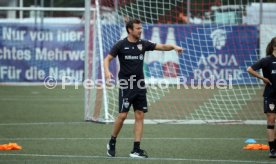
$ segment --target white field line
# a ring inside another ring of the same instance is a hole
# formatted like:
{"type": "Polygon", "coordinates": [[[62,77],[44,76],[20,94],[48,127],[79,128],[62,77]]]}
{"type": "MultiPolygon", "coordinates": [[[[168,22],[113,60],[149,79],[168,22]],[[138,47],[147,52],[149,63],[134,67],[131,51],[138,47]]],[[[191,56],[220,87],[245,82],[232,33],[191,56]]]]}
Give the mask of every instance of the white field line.
{"type": "Polygon", "coordinates": [[[82,124],[87,124],[87,122],[31,122],[29,123],[0,123],[0,126],[25,126],[36,125],[40,126],[38,125],[67,125],[82,124]]]}
{"type": "Polygon", "coordinates": [[[7,97],[1,98],[0,96],[0,101],[16,101],[14,102],[23,101],[47,101],[62,102],[67,101],[65,102],[70,101],[83,101],[80,99],[71,98],[67,98],[55,97],[57,98],[49,97],[24,97],[20,98],[16,97],[7,97]]]}
{"type": "MultiPolygon", "coordinates": [[[[49,138],[45,137],[43,138],[0,138],[0,141],[26,141],[43,140],[77,140],[107,140],[111,138],[77,138],[79,137],[73,138],[49,138]]],[[[192,138],[186,137],[180,138],[167,138],[163,137],[165,138],[143,138],[143,140],[227,140],[231,141],[236,140],[242,140],[242,141],[246,139],[247,138],[192,138]]],[[[117,138],[120,140],[133,140],[133,138],[117,138]]],[[[264,138],[254,138],[257,140],[267,140],[264,138]]]]}
{"type": "Polygon", "coordinates": [[[251,163],[266,164],[264,163],[271,164],[275,164],[275,161],[261,161],[243,160],[219,160],[213,159],[215,160],[209,159],[201,159],[183,158],[162,158],[152,157],[145,159],[135,159],[128,157],[114,157],[114,158],[103,156],[92,156],[74,155],[57,155],[33,154],[0,154],[0,156],[5,156],[30,157],[43,157],[62,158],[72,158],[91,159],[100,159],[104,160],[108,159],[121,160],[132,160],[132,161],[136,160],[155,161],[186,161],[203,162],[209,162],[230,163],[251,163]]]}
{"type": "MultiPolygon", "coordinates": [[[[266,125],[266,121],[264,120],[248,120],[244,121],[236,120],[169,120],[161,119],[163,120],[153,119],[145,119],[144,122],[146,124],[189,124],[193,125],[204,124],[211,124],[211,125],[215,124],[234,125],[266,125]]],[[[20,123],[0,123],[0,126],[20,126],[39,125],[70,125],[75,124],[73,125],[80,124],[87,124],[92,122],[90,121],[85,121],[81,122],[40,122],[20,123]]],[[[134,124],[135,121],[132,119],[128,119],[124,121],[124,124],[134,124]]],[[[109,122],[100,122],[98,123],[105,124],[109,124],[113,122],[109,120],[109,122]]]]}

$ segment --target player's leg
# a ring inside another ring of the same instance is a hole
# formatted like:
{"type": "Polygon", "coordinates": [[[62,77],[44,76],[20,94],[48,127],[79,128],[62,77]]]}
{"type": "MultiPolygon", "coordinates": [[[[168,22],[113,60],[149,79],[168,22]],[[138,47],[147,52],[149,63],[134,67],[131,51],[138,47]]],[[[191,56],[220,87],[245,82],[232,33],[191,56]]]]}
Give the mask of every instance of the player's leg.
{"type": "MultiPolygon", "coordinates": [[[[274,128],[274,143],[273,148],[275,151],[275,159],[276,157],[276,128],[274,128]]],[[[274,116],[274,125],[275,125],[276,119],[276,110],[275,112],[276,109],[276,108],[274,109],[272,114],[274,114],[274,115],[273,117],[272,115],[272,120],[274,116]]],[[[276,105],[276,101],[274,99],[273,103],[276,105]]]]}
{"type": "Polygon", "coordinates": [[[266,113],[267,119],[267,135],[268,143],[270,148],[269,157],[274,158],[276,157],[276,153],[275,144],[274,139],[275,141],[275,115],[274,111],[276,111],[274,102],[268,99],[269,98],[264,98],[264,112],[266,113]]]}
{"type": "Polygon", "coordinates": [[[146,94],[137,94],[133,101],[133,105],[135,117],[134,134],[134,143],[132,152],[130,153],[130,157],[139,158],[147,158],[148,156],[146,152],[140,148],[140,145],[143,133],[144,123],[144,113],[148,112],[147,111],[147,103],[146,94]]]}
{"type": "Polygon", "coordinates": [[[125,119],[127,118],[128,112],[121,112],[123,113],[119,113],[114,123],[112,134],[113,137],[117,137],[123,125],[125,119]]]}
{"type": "MultiPolygon", "coordinates": [[[[134,142],[139,143],[141,142],[141,139],[143,134],[144,118],[144,112],[140,110],[136,109],[135,112],[135,118],[134,133],[134,142]]],[[[140,148],[140,145],[134,145],[134,148],[140,148]]]]}
{"type": "MultiPolygon", "coordinates": [[[[276,151],[276,129],[274,127],[274,150],[276,151]]],[[[274,117],[276,119],[276,113],[274,117]]],[[[276,157],[276,152],[275,154],[276,157]]],[[[276,122],[276,120],[274,121],[276,122]]]]}
{"type": "Polygon", "coordinates": [[[276,158],[275,140],[275,113],[267,113],[267,135],[268,141],[270,148],[270,152],[269,156],[273,158],[276,158]]]}
{"type": "Polygon", "coordinates": [[[123,125],[124,120],[127,118],[127,114],[129,113],[126,112],[122,112],[121,114],[120,112],[114,123],[112,134],[108,144],[107,145],[107,155],[111,157],[115,157],[116,151],[116,139],[123,125]]]}
{"type": "Polygon", "coordinates": [[[119,113],[114,123],[114,124],[112,132],[111,139],[110,139],[108,144],[107,145],[107,155],[113,157],[115,156],[116,152],[116,139],[120,131],[123,126],[124,121],[127,117],[128,113],[129,110],[131,105],[130,98],[126,97],[130,95],[127,90],[119,89],[119,113]]]}

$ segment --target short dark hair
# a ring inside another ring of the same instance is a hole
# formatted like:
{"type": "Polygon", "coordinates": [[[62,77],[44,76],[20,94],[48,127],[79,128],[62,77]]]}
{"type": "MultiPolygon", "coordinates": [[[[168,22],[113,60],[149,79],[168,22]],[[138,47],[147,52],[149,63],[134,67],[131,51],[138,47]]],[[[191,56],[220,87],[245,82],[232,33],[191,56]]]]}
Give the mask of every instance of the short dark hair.
{"type": "Polygon", "coordinates": [[[267,46],[266,51],[266,55],[269,56],[267,55],[272,55],[273,51],[273,46],[276,46],[276,37],[275,37],[273,38],[272,38],[270,42],[267,46]]]}
{"type": "Polygon", "coordinates": [[[126,22],[126,30],[128,34],[129,32],[128,30],[129,28],[133,30],[133,24],[141,24],[141,21],[138,19],[132,19],[126,22]]]}

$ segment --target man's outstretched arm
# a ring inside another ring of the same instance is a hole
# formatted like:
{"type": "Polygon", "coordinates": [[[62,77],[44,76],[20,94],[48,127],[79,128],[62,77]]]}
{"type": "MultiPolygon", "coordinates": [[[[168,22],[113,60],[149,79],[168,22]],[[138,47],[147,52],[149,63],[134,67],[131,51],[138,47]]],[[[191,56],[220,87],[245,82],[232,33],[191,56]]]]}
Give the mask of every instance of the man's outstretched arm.
{"type": "Polygon", "coordinates": [[[174,50],[178,52],[179,53],[181,53],[183,50],[183,48],[176,45],[170,44],[157,44],[155,48],[155,50],[166,51],[174,50]]]}

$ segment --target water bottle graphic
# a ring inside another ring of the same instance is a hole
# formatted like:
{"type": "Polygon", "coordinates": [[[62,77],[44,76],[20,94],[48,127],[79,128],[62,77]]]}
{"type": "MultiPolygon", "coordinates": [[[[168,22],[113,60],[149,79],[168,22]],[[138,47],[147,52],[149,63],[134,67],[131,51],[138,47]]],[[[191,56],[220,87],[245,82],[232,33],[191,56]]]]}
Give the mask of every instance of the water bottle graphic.
{"type": "MultiPolygon", "coordinates": [[[[164,77],[176,78],[179,74],[179,59],[178,55],[176,51],[172,50],[173,51],[165,51],[164,54],[163,67],[163,71],[164,77]]],[[[176,45],[174,30],[174,28],[173,27],[169,27],[168,30],[166,42],[166,44],[172,44],[176,45]]]]}
{"type": "Polygon", "coordinates": [[[125,27],[122,27],[122,29],[120,39],[123,39],[127,37],[128,35],[127,31],[126,31],[125,27]]]}
{"type": "MultiPolygon", "coordinates": [[[[162,65],[164,56],[162,51],[150,51],[146,53],[145,60],[146,66],[145,70],[147,71],[146,74],[147,77],[163,78],[163,72],[162,65]]],[[[159,27],[153,27],[152,32],[152,34],[151,41],[155,43],[161,43],[160,35],[160,31],[159,27]]]]}

